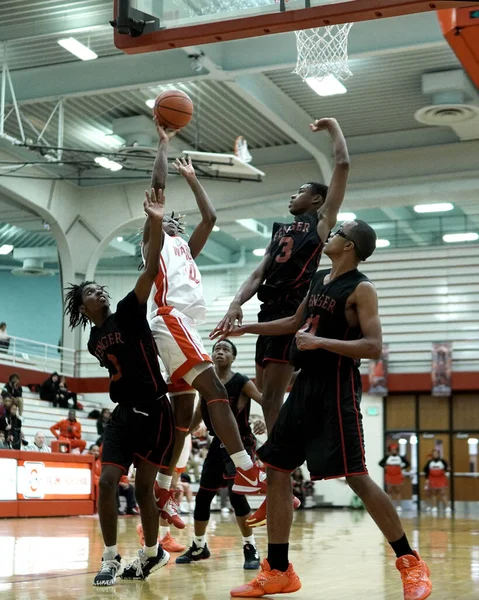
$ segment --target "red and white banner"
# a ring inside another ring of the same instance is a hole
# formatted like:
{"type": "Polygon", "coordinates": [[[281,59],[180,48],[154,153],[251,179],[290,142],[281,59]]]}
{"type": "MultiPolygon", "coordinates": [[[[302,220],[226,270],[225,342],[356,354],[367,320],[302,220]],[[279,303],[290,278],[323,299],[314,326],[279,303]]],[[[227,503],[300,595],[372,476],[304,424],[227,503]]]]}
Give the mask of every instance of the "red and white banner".
{"type": "Polygon", "coordinates": [[[452,342],[444,342],[440,343],[432,343],[432,395],[437,397],[450,396],[451,392],[452,355],[452,342]]]}
{"type": "Polygon", "coordinates": [[[378,360],[369,360],[369,386],[368,395],[387,396],[388,392],[388,366],[389,348],[387,344],[383,344],[381,356],[378,360]]]}
{"type": "Polygon", "coordinates": [[[91,469],[89,464],[82,463],[40,462],[18,460],[17,485],[17,499],[44,499],[48,500],[53,499],[63,500],[72,499],[79,500],[91,498],[91,469]]]}

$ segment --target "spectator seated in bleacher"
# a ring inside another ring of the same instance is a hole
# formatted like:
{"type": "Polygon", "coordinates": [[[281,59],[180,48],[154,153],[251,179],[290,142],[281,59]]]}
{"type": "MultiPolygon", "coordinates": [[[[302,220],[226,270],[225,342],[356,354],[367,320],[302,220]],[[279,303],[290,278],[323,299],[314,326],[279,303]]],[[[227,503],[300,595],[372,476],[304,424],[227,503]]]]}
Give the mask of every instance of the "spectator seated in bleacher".
{"type": "Polygon", "coordinates": [[[5,434],[5,432],[4,431],[0,431],[0,450],[8,449],[12,449],[10,443],[6,441],[5,434]]]}
{"type": "Polygon", "coordinates": [[[51,451],[50,447],[46,444],[45,440],[45,436],[43,432],[40,431],[35,434],[34,442],[27,445],[24,449],[26,451],[32,451],[46,453],[50,453],[51,451]]]}
{"type": "Polygon", "coordinates": [[[18,374],[12,372],[7,383],[2,390],[1,395],[3,399],[7,398],[11,398],[13,402],[18,408],[19,415],[22,416],[23,414],[23,395],[22,388],[18,374]]]}
{"type": "Polygon", "coordinates": [[[12,449],[21,449],[23,439],[22,428],[22,421],[17,415],[18,408],[13,402],[7,409],[3,416],[0,419],[0,431],[3,431],[5,436],[5,440],[10,444],[12,449]]]}
{"type": "Polygon", "coordinates": [[[180,506],[180,512],[186,514],[194,511],[194,507],[193,492],[191,488],[191,479],[188,473],[185,472],[180,474],[180,479],[177,483],[176,490],[176,500],[180,506]],[[185,497],[186,501],[184,502],[185,497]]]}
{"type": "MultiPolygon", "coordinates": [[[[64,376],[60,376],[59,380],[59,384],[57,396],[57,402],[59,407],[64,408],[69,408],[70,403],[75,410],[79,409],[77,402],[77,398],[76,394],[70,391],[67,386],[66,379],[64,376]]],[[[53,405],[56,406],[56,404],[53,405]]]]}
{"type": "Polygon", "coordinates": [[[50,430],[55,437],[60,441],[69,441],[72,450],[78,448],[81,453],[86,449],[86,441],[81,438],[81,430],[82,432],[81,424],[76,419],[76,412],[72,408],[68,413],[68,419],[62,420],[50,427],[50,430]]]}
{"type": "Polygon", "coordinates": [[[7,353],[9,348],[10,342],[10,338],[7,333],[7,327],[5,322],[1,322],[0,325],[0,353],[7,353]]]}
{"type": "Polygon", "coordinates": [[[100,446],[103,441],[103,438],[105,427],[110,420],[111,416],[111,411],[107,408],[103,408],[100,416],[96,424],[97,428],[97,432],[100,437],[98,439],[96,443],[100,446]]]}
{"type": "Polygon", "coordinates": [[[128,515],[139,515],[140,513],[136,500],[134,487],[131,483],[127,475],[123,475],[120,479],[118,490],[118,514],[121,515],[127,514],[128,515]],[[126,500],[126,514],[120,507],[119,496],[124,496],[126,500]]]}
{"type": "Polygon", "coordinates": [[[40,399],[50,402],[56,407],[56,399],[58,391],[59,385],[59,376],[57,372],[54,372],[41,384],[40,389],[40,399]]]}

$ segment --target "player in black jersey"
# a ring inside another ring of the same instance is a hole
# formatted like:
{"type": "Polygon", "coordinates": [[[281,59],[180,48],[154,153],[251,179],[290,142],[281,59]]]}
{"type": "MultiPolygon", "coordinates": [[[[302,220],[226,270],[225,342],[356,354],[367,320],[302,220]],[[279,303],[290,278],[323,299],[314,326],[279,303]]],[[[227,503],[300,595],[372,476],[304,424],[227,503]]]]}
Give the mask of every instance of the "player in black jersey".
{"type": "Polygon", "coordinates": [[[66,298],[66,312],[70,319],[70,326],[93,324],[87,348],[110,373],[110,397],[117,405],[105,430],[102,451],[102,469],[99,485],[100,490],[98,510],[105,547],[100,570],[93,581],[96,586],[109,586],[114,584],[122,564],[117,548],[117,489],[120,478],[134,462],[137,468],[135,486],[136,497],[140,510],[145,539],[145,544],[137,559],[125,568],[121,576],[125,579],[144,579],[152,572],[167,564],[169,556],[157,542],[159,521],[159,514],[153,496],[153,487],[158,468],[167,468],[174,439],[174,421],[170,404],[166,396],[167,387],[160,373],[156,348],[147,319],[146,305],[157,273],[161,246],[164,209],[164,193],[152,190],[151,195],[147,193],[144,205],[150,224],[151,237],[145,269],[139,277],[134,290],[118,303],[116,312],[112,313],[105,288],[94,282],[84,282],[79,285],[71,285],[66,298]]]}
{"type": "MultiPolygon", "coordinates": [[[[241,306],[256,294],[262,303],[257,322],[267,322],[294,315],[308,290],[310,281],[318,266],[323,246],[335,224],[344,197],[349,170],[349,157],[346,142],[340,127],[335,119],[318,119],[310,127],[313,132],[327,130],[332,139],[335,163],[329,188],[321,183],[310,182],[301,186],[298,192],[292,195],[289,210],[295,221],[288,223],[274,223],[272,237],[262,261],[240,288],[231,304],[227,313],[217,326],[210,337],[215,338],[219,332],[226,337],[236,322],[241,325],[243,315],[241,306]]],[[[284,399],[285,392],[293,374],[293,367],[288,358],[293,335],[287,334],[276,337],[259,335],[256,351],[256,382],[263,395],[263,410],[268,432],[272,430],[284,399]]]]}
{"type": "Polygon", "coordinates": [[[370,226],[359,220],[344,223],[328,241],[323,251],[332,259],[332,269],[315,273],[307,296],[294,316],[272,322],[240,327],[240,332],[280,335],[296,332],[292,355],[293,362],[301,371],[266,443],[258,450],[258,456],[268,467],[268,556],[257,579],[232,591],[231,595],[237,597],[256,597],[278,593],[292,593],[302,586],[288,559],[288,542],[292,519],[290,473],[306,461],[313,480],[345,477],[391,545],[397,556],[396,565],[401,574],[405,600],[424,600],[432,593],[428,567],[411,548],[390,498],[368,475],[365,458],[360,403],[361,395],[360,358],[377,358],[381,355],[382,337],[376,290],[368,278],[356,269],[360,262],[367,259],[375,250],[376,234],[370,226]]]}
{"type": "MultiPolygon", "coordinates": [[[[260,565],[253,532],[246,522],[251,511],[246,497],[232,492],[232,486],[236,473],[236,469],[225,448],[214,432],[205,399],[201,398],[192,422],[191,431],[195,430],[203,420],[213,439],[204,462],[200,480],[200,487],[195,501],[194,520],[195,535],[191,547],[181,556],[176,559],[177,564],[187,564],[209,558],[210,552],[206,543],[206,532],[210,516],[210,506],[220,487],[228,486],[230,501],[243,537],[244,569],[257,569],[260,565]]],[[[262,397],[255,384],[244,375],[232,371],[231,367],[237,355],[237,349],[229,339],[215,343],[213,348],[212,357],[217,374],[225,386],[233,413],[246,451],[253,457],[256,441],[250,426],[249,419],[251,398],[261,405],[262,397]]]]}

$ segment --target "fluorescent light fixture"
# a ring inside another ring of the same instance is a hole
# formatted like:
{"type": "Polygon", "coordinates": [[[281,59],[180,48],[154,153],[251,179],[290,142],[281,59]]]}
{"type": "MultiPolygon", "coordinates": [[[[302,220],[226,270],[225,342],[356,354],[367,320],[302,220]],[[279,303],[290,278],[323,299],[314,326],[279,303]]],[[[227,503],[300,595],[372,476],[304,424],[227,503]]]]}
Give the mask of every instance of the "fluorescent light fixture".
{"type": "Polygon", "coordinates": [[[260,257],[264,256],[265,252],[266,249],[264,248],[257,248],[259,249],[255,249],[252,251],[255,256],[260,257]]]}
{"type": "Polygon", "coordinates": [[[421,214],[425,213],[446,212],[454,209],[454,205],[451,203],[434,203],[432,204],[422,204],[414,206],[414,211],[421,214]]]}
{"type": "Polygon", "coordinates": [[[337,216],[337,220],[342,222],[347,221],[351,221],[356,219],[356,214],[352,212],[339,212],[337,216]]]}
{"type": "Polygon", "coordinates": [[[8,255],[13,249],[14,248],[13,245],[7,244],[2,244],[4,245],[0,246],[0,255],[8,255]]]}
{"type": "Polygon", "coordinates": [[[145,101],[145,103],[150,109],[154,108],[155,103],[156,99],[149,99],[145,101]]]}
{"type": "Polygon", "coordinates": [[[390,241],[386,239],[377,239],[376,242],[376,248],[385,248],[390,246],[390,241]]]}
{"type": "Polygon", "coordinates": [[[101,166],[112,171],[118,171],[122,169],[123,167],[122,165],[105,157],[101,156],[94,158],[95,163],[99,164],[101,166]]]}
{"type": "Polygon", "coordinates": [[[306,82],[311,88],[316,93],[321,96],[330,96],[347,93],[347,89],[334,75],[330,74],[322,79],[311,77],[306,78],[306,82]]]}
{"type": "Polygon", "coordinates": [[[471,241],[475,241],[479,239],[479,234],[471,232],[467,233],[463,233],[447,234],[443,235],[443,241],[449,243],[453,243],[471,241]]]}
{"type": "Polygon", "coordinates": [[[117,242],[123,242],[124,238],[121,236],[119,236],[116,238],[117,242]]]}
{"type": "Polygon", "coordinates": [[[89,48],[74,38],[70,37],[58,40],[58,44],[82,60],[90,60],[98,58],[98,55],[89,48]]]}
{"type": "Polygon", "coordinates": [[[124,145],[125,144],[125,140],[119,136],[118,136],[114,134],[104,134],[103,138],[102,139],[103,142],[111,147],[118,148],[124,145]]]}
{"type": "Polygon", "coordinates": [[[471,445],[477,445],[479,441],[477,438],[469,438],[468,440],[468,444],[471,445]]]}
{"type": "Polygon", "coordinates": [[[269,238],[271,234],[268,230],[267,226],[253,218],[248,218],[244,219],[239,219],[235,221],[241,225],[245,228],[251,231],[264,237],[269,238]]]}

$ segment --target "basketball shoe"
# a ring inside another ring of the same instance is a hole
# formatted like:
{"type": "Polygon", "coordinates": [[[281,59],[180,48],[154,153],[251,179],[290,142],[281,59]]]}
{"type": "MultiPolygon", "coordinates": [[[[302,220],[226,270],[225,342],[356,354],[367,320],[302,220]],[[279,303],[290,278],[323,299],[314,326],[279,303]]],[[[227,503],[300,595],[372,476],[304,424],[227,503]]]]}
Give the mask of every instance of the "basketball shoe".
{"type": "Polygon", "coordinates": [[[243,568],[246,570],[252,570],[260,568],[260,559],[258,551],[256,547],[249,543],[246,543],[243,547],[244,559],[244,563],[243,568]]]}
{"type": "Polygon", "coordinates": [[[120,576],[122,579],[133,580],[144,580],[153,572],[165,566],[169,561],[170,555],[159,544],[157,554],[155,557],[148,557],[141,548],[138,552],[138,557],[131,563],[127,565],[120,576]]]}
{"type": "Polygon", "coordinates": [[[102,564],[100,570],[95,577],[93,583],[94,586],[113,586],[116,582],[116,577],[118,572],[121,568],[121,558],[119,554],[112,560],[106,560],[102,558],[102,564]]]}
{"type": "MultiPolygon", "coordinates": [[[[158,537],[158,542],[162,545],[163,549],[170,553],[174,553],[183,552],[186,548],[186,546],[177,542],[173,536],[169,532],[162,538],[158,537]]],[[[138,523],[136,530],[139,536],[140,540],[140,545],[143,546],[145,545],[145,540],[144,538],[142,524],[138,523]]]]}
{"type": "Polygon", "coordinates": [[[193,541],[191,546],[185,553],[177,558],[175,562],[178,564],[189,564],[196,561],[208,559],[211,555],[206,543],[204,547],[198,547],[194,541],[193,541]]]}
{"type": "Polygon", "coordinates": [[[266,479],[266,473],[255,464],[250,469],[246,470],[237,467],[232,491],[238,494],[262,494],[266,493],[267,486],[266,479]]]}
{"type": "Polygon", "coordinates": [[[415,551],[413,555],[407,555],[399,557],[396,561],[396,567],[400,572],[403,585],[404,600],[424,600],[429,597],[432,591],[432,585],[429,578],[430,572],[426,564],[415,551]]]}
{"type": "Polygon", "coordinates": [[[157,481],[155,481],[154,488],[154,495],[155,501],[160,512],[160,516],[170,524],[175,526],[177,529],[181,529],[185,528],[185,524],[178,514],[178,503],[176,500],[174,490],[167,490],[159,486],[157,481]]]}
{"type": "Polygon", "coordinates": [[[233,589],[229,594],[233,597],[246,597],[254,598],[276,594],[286,594],[298,591],[301,587],[301,583],[299,578],[295,572],[290,562],[286,572],[271,569],[267,559],[264,559],[261,564],[261,570],[255,579],[248,583],[233,589]]]}
{"type": "MultiPolygon", "coordinates": [[[[260,527],[266,525],[267,519],[267,500],[265,499],[257,510],[246,520],[246,524],[251,528],[260,527]]],[[[301,505],[300,500],[295,496],[293,496],[293,510],[298,509],[301,505]]]]}

